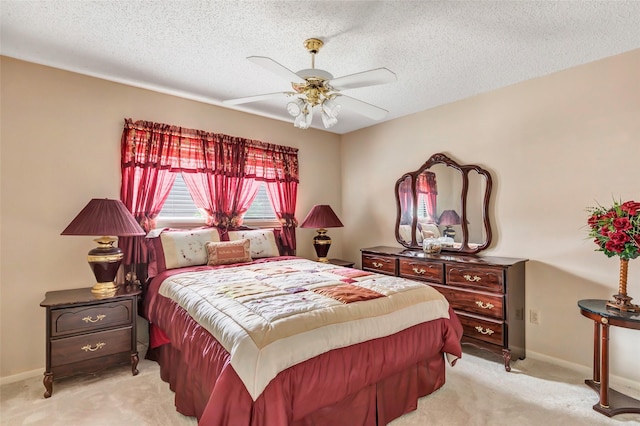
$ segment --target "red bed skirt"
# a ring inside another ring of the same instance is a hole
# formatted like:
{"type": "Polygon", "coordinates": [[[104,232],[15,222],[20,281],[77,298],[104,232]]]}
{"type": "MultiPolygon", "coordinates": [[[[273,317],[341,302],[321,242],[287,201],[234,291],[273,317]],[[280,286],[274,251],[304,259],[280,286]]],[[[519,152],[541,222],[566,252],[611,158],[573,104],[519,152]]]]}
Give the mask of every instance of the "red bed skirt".
{"type": "MultiPolygon", "coordinates": [[[[440,388],[445,383],[445,351],[461,357],[460,345],[461,327],[455,314],[451,310],[451,320],[441,319],[418,325],[390,336],[331,351],[296,365],[280,373],[267,387],[257,400],[253,401],[229,362],[229,354],[212,336],[180,309],[170,309],[172,328],[167,334],[172,342],[149,350],[147,357],[157,361],[161,368],[161,377],[175,393],[176,411],[188,416],[195,416],[202,425],[226,425],[251,426],[351,424],[356,425],[384,425],[406,413],[417,409],[417,399],[440,388]]],[[[173,303],[166,303],[166,309],[173,303]]]]}

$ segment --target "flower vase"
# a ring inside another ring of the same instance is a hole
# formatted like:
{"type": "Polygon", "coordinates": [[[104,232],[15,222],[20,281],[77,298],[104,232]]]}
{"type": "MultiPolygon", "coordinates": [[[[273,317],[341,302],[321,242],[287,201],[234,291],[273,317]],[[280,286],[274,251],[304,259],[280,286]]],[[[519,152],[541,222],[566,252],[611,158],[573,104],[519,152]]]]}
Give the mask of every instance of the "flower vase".
{"type": "Polygon", "coordinates": [[[627,312],[640,312],[640,306],[631,303],[632,298],[627,295],[627,281],[628,263],[628,259],[620,258],[620,268],[619,287],[618,294],[613,295],[614,300],[607,303],[607,307],[616,309],[627,312]]]}

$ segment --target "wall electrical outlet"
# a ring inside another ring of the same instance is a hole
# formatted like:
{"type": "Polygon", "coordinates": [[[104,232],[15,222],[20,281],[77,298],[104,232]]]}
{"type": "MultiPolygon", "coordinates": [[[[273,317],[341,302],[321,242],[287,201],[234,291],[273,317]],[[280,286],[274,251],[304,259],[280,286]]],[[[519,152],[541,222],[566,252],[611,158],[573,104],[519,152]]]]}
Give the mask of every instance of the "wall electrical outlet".
{"type": "Polygon", "coordinates": [[[538,311],[536,310],[531,309],[530,312],[530,317],[529,319],[532,324],[539,324],[540,322],[540,315],[538,311]]]}
{"type": "Polygon", "coordinates": [[[519,308],[515,310],[515,319],[517,320],[524,321],[524,310],[523,308],[519,308]]]}

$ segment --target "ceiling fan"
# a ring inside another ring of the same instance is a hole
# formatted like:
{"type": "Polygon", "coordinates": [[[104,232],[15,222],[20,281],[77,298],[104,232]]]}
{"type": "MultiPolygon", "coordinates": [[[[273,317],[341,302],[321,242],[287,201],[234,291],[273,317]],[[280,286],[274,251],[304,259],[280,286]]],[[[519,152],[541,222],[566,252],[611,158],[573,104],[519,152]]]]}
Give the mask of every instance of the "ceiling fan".
{"type": "Polygon", "coordinates": [[[293,98],[287,105],[287,110],[290,115],[295,117],[294,126],[303,129],[310,128],[313,116],[313,110],[314,106],[320,106],[324,128],[329,128],[337,123],[337,117],[342,107],[374,120],[380,120],[384,118],[388,111],[360,100],[344,95],[339,91],[389,83],[397,80],[395,73],[384,67],[361,72],[336,78],[330,73],[324,70],[315,68],[315,56],[323,45],[323,41],[316,38],[305,39],[304,45],[312,57],[310,69],[304,69],[297,72],[292,71],[270,58],[259,56],[249,56],[248,60],[290,81],[293,91],[271,93],[240,98],[223,101],[228,105],[234,105],[253,102],[285,96],[293,98]]]}

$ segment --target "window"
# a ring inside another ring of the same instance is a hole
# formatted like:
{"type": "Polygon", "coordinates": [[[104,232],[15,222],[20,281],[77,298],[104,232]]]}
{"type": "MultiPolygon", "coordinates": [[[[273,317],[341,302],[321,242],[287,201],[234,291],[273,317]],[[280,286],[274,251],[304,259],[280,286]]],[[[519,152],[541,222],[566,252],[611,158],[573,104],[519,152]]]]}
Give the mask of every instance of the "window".
{"type": "Polygon", "coordinates": [[[205,217],[204,212],[197,208],[180,173],[177,175],[166,201],[159,214],[159,218],[164,220],[177,219],[187,220],[188,219],[204,221],[205,217]]]}
{"type": "Polygon", "coordinates": [[[244,221],[254,221],[277,220],[273,207],[267,193],[265,182],[261,183],[261,184],[256,197],[244,216],[244,221]]]}
{"type": "MultiPolygon", "coordinates": [[[[187,225],[191,224],[196,225],[202,225],[205,221],[205,213],[197,208],[182,177],[182,174],[177,174],[176,179],[158,217],[158,226],[187,225]]],[[[262,183],[254,200],[244,217],[244,224],[251,226],[275,226],[279,224],[267,193],[266,185],[262,183]]]]}

